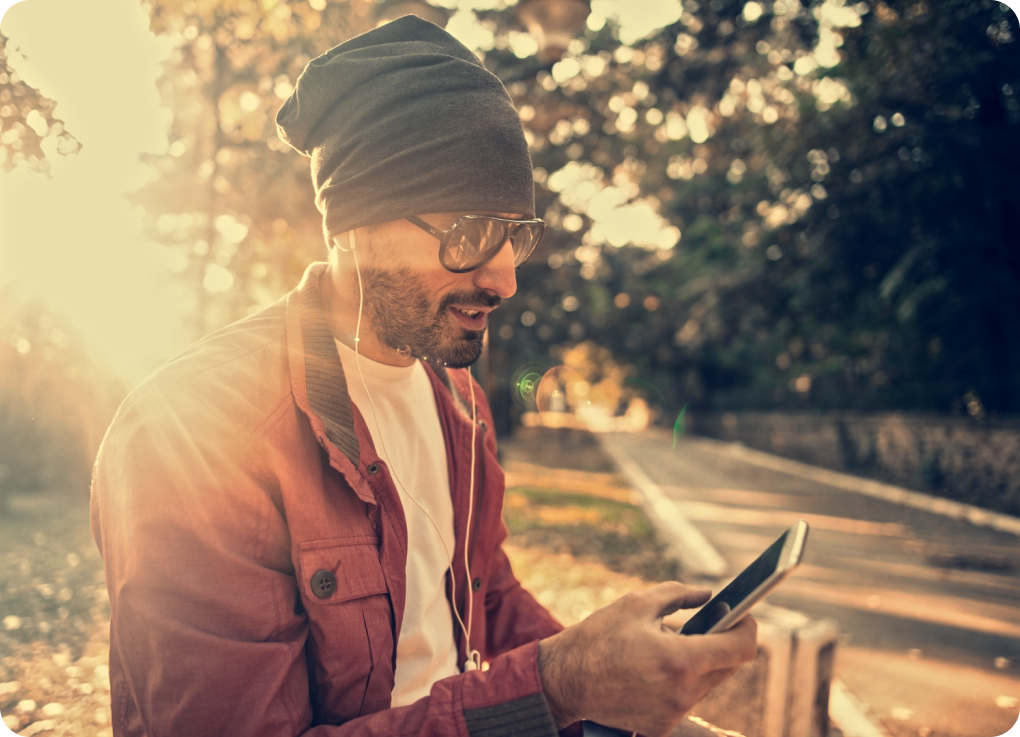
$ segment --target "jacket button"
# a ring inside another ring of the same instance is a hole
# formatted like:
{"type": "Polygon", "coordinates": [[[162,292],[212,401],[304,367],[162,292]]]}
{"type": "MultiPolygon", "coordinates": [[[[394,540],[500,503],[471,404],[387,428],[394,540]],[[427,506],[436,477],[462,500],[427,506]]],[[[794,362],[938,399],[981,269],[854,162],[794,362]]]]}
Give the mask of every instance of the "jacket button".
{"type": "Polygon", "coordinates": [[[372,463],[367,466],[367,470],[369,474],[373,476],[378,474],[380,470],[380,465],[376,463],[372,463]]]}
{"type": "Polygon", "coordinates": [[[332,596],[335,592],[337,588],[337,580],[335,576],[332,572],[325,570],[320,570],[311,577],[311,589],[316,597],[322,599],[326,599],[332,596]]]}
{"type": "Polygon", "coordinates": [[[472,580],[472,590],[476,592],[480,590],[482,582],[480,578],[477,577],[472,580]]]}

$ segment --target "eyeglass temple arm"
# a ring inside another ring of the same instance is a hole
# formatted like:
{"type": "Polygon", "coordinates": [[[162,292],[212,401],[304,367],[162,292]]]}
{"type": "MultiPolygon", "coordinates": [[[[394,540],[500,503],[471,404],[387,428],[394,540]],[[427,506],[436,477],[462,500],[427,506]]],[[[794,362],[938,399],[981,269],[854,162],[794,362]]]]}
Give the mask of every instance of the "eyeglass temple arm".
{"type": "Polygon", "coordinates": [[[447,234],[443,231],[436,228],[427,222],[414,215],[404,218],[413,224],[429,233],[440,241],[447,234]]]}

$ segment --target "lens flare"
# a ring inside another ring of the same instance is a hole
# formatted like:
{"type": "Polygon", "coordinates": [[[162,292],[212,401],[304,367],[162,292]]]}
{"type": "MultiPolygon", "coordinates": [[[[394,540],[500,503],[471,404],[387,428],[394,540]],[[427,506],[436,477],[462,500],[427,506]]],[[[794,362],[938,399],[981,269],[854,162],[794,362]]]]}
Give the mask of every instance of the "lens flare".
{"type": "Polygon", "coordinates": [[[566,366],[557,366],[544,373],[535,391],[535,398],[538,411],[544,415],[548,413],[573,413],[580,407],[589,403],[590,385],[579,371],[566,366]]]}
{"type": "Polygon", "coordinates": [[[637,388],[645,393],[649,399],[656,400],[664,407],[667,403],[666,399],[662,391],[655,385],[650,382],[644,380],[632,378],[625,381],[623,386],[637,388]]]}
{"type": "Polygon", "coordinates": [[[673,430],[673,449],[675,450],[678,440],[686,431],[685,415],[688,404],[685,404],[682,408],[676,420],[673,430]]]}
{"type": "Polygon", "coordinates": [[[529,363],[520,367],[515,371],[511,383],[512,399],[519,408],[525,411],[535,411],[537,405],[535,392],[546,370],[545,366],[535,363],[529,363]]]}

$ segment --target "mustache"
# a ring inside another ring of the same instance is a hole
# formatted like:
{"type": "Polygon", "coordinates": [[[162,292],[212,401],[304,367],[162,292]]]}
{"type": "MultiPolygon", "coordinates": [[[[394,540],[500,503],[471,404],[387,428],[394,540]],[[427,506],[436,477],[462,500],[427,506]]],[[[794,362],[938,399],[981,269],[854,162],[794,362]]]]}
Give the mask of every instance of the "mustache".
{"type": "Polygon", "coordinates": [[[439,307],[439,313],[445,312],[450,307],[454,305],[469,308],[478,307],[495,309],[501,304],[502,300],[500,296],[482,291],[481,289],[473,292],[460,291],[447,294],[441,301],[439,307]]]}

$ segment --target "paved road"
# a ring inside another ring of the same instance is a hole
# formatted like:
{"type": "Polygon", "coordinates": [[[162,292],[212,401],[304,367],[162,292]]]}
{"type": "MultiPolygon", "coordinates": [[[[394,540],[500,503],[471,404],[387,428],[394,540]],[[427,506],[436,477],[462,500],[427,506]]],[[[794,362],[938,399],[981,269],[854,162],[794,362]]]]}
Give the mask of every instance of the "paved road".
{"type": "Polygon", "coordinates": [[[770,597],[770,602],[815,616],[836,618],[843,634],[837,667],[840,677],[873,708],[891,734],[926,736],[930,733],[995,737],[1014,724],[1020,697],[1020,538],[755,466],[720,454],[716,442],[694,438],[681,439],[674,451],[671,436],[659,433],[642,435],[615,434],[606,438],[633,458],[724,556],[734,576],[797,518],[806,519],[812,527],[802,568],[770,597]],[[966,570],[945,565],[951,559],[989,566],[984,570],[966,570]]]}

